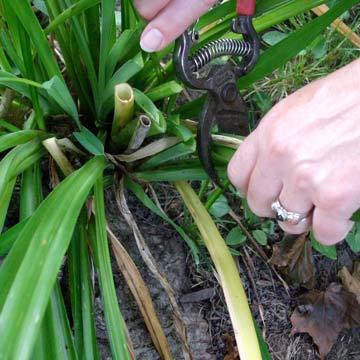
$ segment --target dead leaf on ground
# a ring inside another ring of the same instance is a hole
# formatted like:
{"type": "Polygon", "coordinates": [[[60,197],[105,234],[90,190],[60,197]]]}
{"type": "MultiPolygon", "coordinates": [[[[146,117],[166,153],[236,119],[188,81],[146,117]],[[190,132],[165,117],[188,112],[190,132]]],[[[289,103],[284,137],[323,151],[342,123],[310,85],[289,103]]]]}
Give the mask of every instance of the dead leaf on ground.
{"type": "Polygon", "coordinates": [[[354,271],[352,275],[350,273],[346,267],[344,267],[337,273],[340,278],[346,290],[354,294],[355,295],[358,302],[360,305],[360,281],[358,277],[359,275],[358,270],[359,272],[359,267],[354,267],[354,271]]]}
{"type": "Polygon", "coordinates": [[[349,292],[341,285],[337,283],[331,283],[325,292],[317,290],[313,290],[299,298],[300,305],[297,307],[291,317],[291,321],[293,328],[291,334],[300,333],[307,333],[311,336],[318,347],[321,359],[324,359],[336,341],[337,337],[343,329],[348,329],[360,325],[360,308],[354,295],[349,292]]]}
{"type": "Polygon", "coordinates": [[[239,358],[239,354],[237,348],[234,344],[235,342],[235,338],[229,334],[224,334],[222,337],[226,345],[227,350],[227,354],[225,355],[224,360],[238,360],[239,358]]]}
{"type": "Polygon", "coordinates": [[[271,260],[272,264],[280,268],[282,272],[286,275],[291,283],[301,285],[311,290],[315,284],[315,269],[311,244],[308,238],[308,233],[300,235],[292,235],[286,234],[281,242],[278,243],[273,246],[273,254],[271,260]]]}

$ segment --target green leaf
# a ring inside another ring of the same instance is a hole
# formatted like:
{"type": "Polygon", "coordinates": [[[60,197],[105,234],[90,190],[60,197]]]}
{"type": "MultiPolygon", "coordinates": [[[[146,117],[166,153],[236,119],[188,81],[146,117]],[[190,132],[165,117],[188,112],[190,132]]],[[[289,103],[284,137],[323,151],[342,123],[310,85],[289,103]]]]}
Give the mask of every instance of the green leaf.
{"type": "Polygon", "coordinates": [[[355,222],[360,222],[360,210],[358,210],[352,215],[351,220],[355,222]]]}
{"type": "Polygon", "coordinates": [[[335,260],[337,259],[337,253],[336,246],[326,246],[321,244],[316,240],[312,231],[310,233],[310,238],[312,246],[315,250],[322,254],[330,259],[335,260]]]}
{"type": "Polygon", "coordinates": [[[97,181],[94,188],[95,202],[95,232],[91,222],[89,233],[95,257],[95,261],[100,285],[101,294],[103,302],[104,313],[113,357],[116,360],[130,360],[123,324],[123,319],[119,307],[114,283],[109,248],[107,239],[104,197],[103,177],[100,177],[97,181]]]}
{"type": "Polygon", "coordinates": [[[17,238],[23,229],[27,221],[28,220],[23,220],[25,221],[20,222],[9,229],[5,232],[0,235],[0,258],[8,253],[15,242],[17,238]]]}
{"type": "Polygon", "coordinates": [[[140,52],[138,57],[137,55],[134,59],[128,61],[118,69],[112,77],[108,82],[102,96],[102,105],[100,108],[100,112],[99,116],[102,121],[104,120],[114,106],[114,90],[115,86],[121,83],[127,82],[143,68],[143,63],[142,58],[140,52]]]}
{"type": "Polygon", "coordinates": [[[162,84],[154,88],[153,88],[146,93],[150,100],[154,101],[154,102],[162,99],[166,97],[181,93],[184,89],[182,85],[175,81],[171,81],[162,84]]]}
{"type": "MultiPolygon", "coordinates": [[[[52,31],[56,30],[57,27],[62,24],[67,20],[79,14],[85,10],[99,3],[102,0],[81,0],[68,7],[61,13],[52,20],[45,30],[45,34],[47,35],[48,34],[52,31]]],[[[39,2],[43,3],[45,1],[41,0],[37,0],[37,2],[39,2]]]]}
{"type": "MultiPolygon", "coordinates": [[[[50,299],[42,324],[42,328],[40,334],[40,343],[36,343],[41,346],[40,351],[42,351],[43,359],[64,360],[62,359],[74,360],[78,359],[74,345],[72,332],[67,314],[63,297],[60,286],[59,281],[56,281],[56,284],[51,294],[50,299]]],[[[38,355],[35,359],[39,359],[38,355]]]]}
{"type": "MultiPolygon", "coordinates": [[[[134,173],[135,176],[144,181],[152,182],[155,181],[166,181],[189,180],[207,180],[208,176],[204,169],[201,167],[200,163],[188,164],[180,163],[176,165],[167,166],[160,169],[156,170],[139,171],[134,173]],[[181,171],[178,169],[181,168],[181,171]]],[[[227,172],[225,167],[216,167],[220,179],[227,179],[227,172]]]]}
{"type": "Polygon", "coordinates": [[[189,140],[194,137],[194,135],[192,131],[187,127],[181,124],[180,120],[180,116],[177,114],[175,115],[170,115],[167,120],[167,133],[178,137],[182,139],[184,141],[182,142],[187,142],[189,140]]]}
{"type": "Polygon", "coordinates": [[[255,329],[256,331],[262,357],[262,360],[272,360],[272,358],[269,351],[268,346],[265,341],[262,333],[258,325],[254,319],[255,329]]]}
{"type": "Polygon", "coordinates": [[[240,88],[245,88],[255,82],[262,79],[276,69],[284,64],[296,55],[321,34],[324,29],[332,23],[335,19],[352,6],[358,3],[358,0],[343,0],[323,15],[306,24],[296,31],[291,34],[283,40],[264,52],[260,57],[257,65],[249,74],[239,79],[238,84],[240,88]]]}
{"type": "Polygon", "coordinates": [[[101,38],[100,43],[99,74],[99,93],[102,93],[105,87],[106,73],[106,62],[110,51],[115,41],[116,32],[115,25],[115,8],[116,0],[101,0],[101,14],[102,12],[101,21],[101,38]]]}
{"type": "Polygon", "coordinates": [[[104,155],[104,146],[102,142],[90,131],[85,127],[81,125],[81,132],[74,132],[73,134],[74,136],[85,149],[90,153],[96,156],[99,155],[104,155]]]}
{"type": "Polygon", "coordinates": [[[186,143],[180,143],[152,157],[143,164],[142,163],[141,169],[147,169],[156,167],[161,165],[167,162],[192,154],[196,151],[196,142],[193,138],[186,143]]]}
{"type": "Polygon", "coordinates": [[[263,230],[266,234],[270,235],[274,234],[275,230],[275,224],[273,220],[268,220],[266,221],[261,223],[261,230],[263,230]]]}
{"type": "MultiPolygon", "coordinates": [[[[22,95],[30,99],[31,99],[31,93],[28,85],[33,86],[37,88],[41,88],[42,86],[41,84],[27,79],[19,78],[12,74],[5,71],[0,71],[0,84],[10,88],[22,95]]],[[[48,101],[42,96],[39,97],[40,104],[43,109],[45,114],[48,111],[49,105],[48,101]]]]}
{"type": "Polygon", "coordinates": [[[22,130],[13,133],[0,136],[0,152],[2,152],[11,148],[29,141],[36,138],[43,138],[47,136],[44,132],[36,130],[22,130]]]}
{"type": "Polygon", "coordinates": [[[262,36],[263,41],[267,44],[271,46],[272,46],[278,43],[284,39],[288,36],[288,34],[280,32],[281,31],[273,30],[275,31],[270,31],[266,33],[262,36]]]}
{"type": "Polygon", "coordinates": [[[7,120],[1,119],[0,120],[0,128],[6,129],[7,130],[11,132],[15,132],[20,131],[20,128],[19,128],[11,123],[6,121],[7,120]]]}
{"type": "Polygon", "coordinates": [[[0,233],[2,230],[4,223],[14,186],[16,181],[16,177],[35,162],[42,157],[45,151],[39,140],[34,140],[28,143],[20,145],[13,149],[1,160],[0,165],[0,233]]]}
{"type": "Polygon", "coordinates": [[[227,198],[223,195],[220,195],[218,198],[209,209],[209,213],[214,216],[219,218],[224,216],[229,213],[230,209],[227,198]]]}
{"type": "Polygon", "coordinates": [[[314,57],[314,58],[318,60],[324,57],[326,54],[328,50],[328,45],[326,40],[324,36],[319,36],[311,45],[311,53],[314,57]]]}
{"type": "Polygon", "coordinates": [[[107,74],[105,78],[110,79],[112,75],[117,64],[121,63],[129,59],[128,57],[134,52],[139,53],[141,49],[140,48],[140,36],[144,26],[138,26],[134,29],[129,29],[122,32],[118,39],[117,39],[108,56],[106,64],[106,70],[107,74]]]}
{"type": "Polygon", "coordinates": [[[151,136],[157,134],[166,132],[166,122],[164,117],[162,113],[148,97],[138,89],[134,89],[135,103],[151,118],[152,124],[148,136],[151,136]]]}
{"type": "Polygon", "coordinates": [[[232,255],[237,256],[241,256],[242,254],[241,252],[233,248],[229,247],[229,251],[232,255]]]}
{"type": "Polygon", "coordinates": [[[257,230],[252,231],[252,234],[255,239],[259,244],[263,246],[267,245],[267,237],[266,233],[262,230],[257,229],[257,230]]]}
{"type": "Polygon", "coordinates": [[[61,80],[62,76],[55,58],[50,47],[48,40],[45,35],[43,30],[35,14],[32,9],[30,2],[26,1],[18,0],[2,0],[10,6],[16,14],[19,20],[22,24],[29,36],[42,62],[49,77],[57,76],[61,80]]]}
{"type": "Polygon", "coordinates": [[[148,208],[154,213],[170,224],[179,234],[185,241],[191,250],[195,261],[197,265],[199,262],[198,248],[192,239],[186,234],[182,228],[175,223],[168,217],[166,213],[162,212],[148,196],[144,191],[140,185],[136,183],[128,177],[126,175],[125,180],[125,185],[127,189],[131,190],[138,199],[148,208]]]}
{"type": "Polygon", "coordinates": [[[32,166],[27,169],[22,173],[21,182],[20,201],[19,218],[20,222],[28,218],[32,215],[43,199],[42,182],[41,184],[42,177],[40,165],[39,161],[32,166]]]}
{"type": "Polygon", "coordinates": [[[33,2],[35,7],[39,10],[44,14],[48,16],[49,16],[49,14],[47,10],[46,5],[44,0],[34,0],[33,2]]]}
{"type": "Polygon", "coordinates": [[[244,212],[244,214],[245,218],[250,225],[260,222],[260,218],[253,213],[248,204],[245,198],[243,198],[242,201],[242,205],[244,212]]]}
{"type": "Polygon", "coordinates": [[[54,100],[67,114],[71,116],[76,123],[79,128],[81,128],[81,126],[78,113],[77,108],[66,85],[55,75],[52,79],[42,84],[43,88],[47,90],[48,93],[54,100]]]}
{"type": "Polygon", "coordinates": [[[357,253],[360,252],[360,224],[358,223],[356,223],[351,231],[347,236],[345,240],[353,252],[357,253]]]}
{"type": "Polygon", "coordinates": [[[80,215],[78,223],[72,239],[68,253],[68,263],[71,301],[71,305],[74,333],[74,341],[79,355],[79,359],[88,359],[99,360],[99,354],[96,336],[95,327],[93,296],[93,290],[90,276],[92,272],[90,265],[90,256],[87,241],[87,213],[85,207],[80,215]]]}
{"type": "Polygon", "coordinates": [[[2,357],[10,359],[28,359],[40,329],[41,322],[64,255],[68,246],[80,211],[92,186],[107,164],[104,157],[96,157],[64,180],[41,204],[26,224],[0,269],[0,282],[2,286],[0,294],[0,345],[2,357]]]}
{"type": "Polygon", "coordinates": [[[236,226],[229,232],[225,239],[227,245],[232,246],[237,246],[242,244],[247,240],[247,236],[244,234],[240,228],[241,227],[236,226]]]}

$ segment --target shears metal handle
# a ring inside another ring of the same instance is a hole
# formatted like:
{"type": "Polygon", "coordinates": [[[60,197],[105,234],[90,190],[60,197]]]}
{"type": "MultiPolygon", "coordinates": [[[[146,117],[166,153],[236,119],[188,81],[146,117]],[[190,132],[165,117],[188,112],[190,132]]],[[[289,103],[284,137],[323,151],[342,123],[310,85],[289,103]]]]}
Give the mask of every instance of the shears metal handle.
{"type": "Polygon", "coordinates": [[[187,31],[177,40],[174,55],[174,64],[178,75],[187,86],[197,89],[207,90],[208,94],[198,124],[197,136],[199,157],[204,168],[212,180],[221,187],[221,184],[211,158],[211,133],[213,126],[217,124],[220,131],[225,133],[246,135],[248,130],[248,118],[245,104],[236,85],[237,79],[251,71],[256,64],[259,54],[259,38],[254,28],[252,19],[255,9],[255,0],[243,1],[238,0],[237,7],[237,17],[232,21],[231,28],[232,32],[243,35],[243,40],[227,39],[221,39],[211,42],[192,54],[192,49],[199,39],[198,34],[193,31],[187,31]],[[228,64],[222,65],[214,65],[206,76],[200,78],[198,71],[208,64],[214,59],[226,55],[242,57],[241,63],[235,65],[228,64]]]}

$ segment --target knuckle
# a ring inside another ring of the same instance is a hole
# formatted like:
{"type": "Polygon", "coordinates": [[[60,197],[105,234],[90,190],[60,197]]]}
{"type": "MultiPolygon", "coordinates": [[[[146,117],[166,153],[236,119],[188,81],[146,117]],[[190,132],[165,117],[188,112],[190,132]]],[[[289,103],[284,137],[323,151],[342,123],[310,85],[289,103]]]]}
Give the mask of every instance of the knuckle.
{"type": "Polygon", "coordinates": [[[291,147],[289,143],[280,136],[278,136],[275,134],[270,137],[268,148],[269,146],[269,155],[276,160],[284,158],[285,156],[289,156],[291,153],[291,147]]]}
{"type": "Polygon", "coordinates": [[[305,190],[313,186],[315,181],[315,177],[314,176],[315,172],[312,165],[304,162],[296,166],[294,170],[292,180],[295,188],[299,190],[305,190]]]}

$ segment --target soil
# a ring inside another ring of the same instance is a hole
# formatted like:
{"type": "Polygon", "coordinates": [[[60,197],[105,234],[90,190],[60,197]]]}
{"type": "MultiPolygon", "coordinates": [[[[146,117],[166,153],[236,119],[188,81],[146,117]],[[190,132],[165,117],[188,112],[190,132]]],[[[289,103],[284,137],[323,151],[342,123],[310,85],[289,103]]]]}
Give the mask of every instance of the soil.
{"type": "MultiPolygon", "coordinates": [[[[167,276],[174,289],[183,313],[183,317],[187,327],[189,343],[194,360],[224,359],[228,351],[226,339],[234,339],[231,324],[220,286],[211,270],[208,261],[196,266],[184,242],[172,228],[138,202],[132,195],[128,194],[129,206],[158,264],[167,276]]],[[[247,249],[255,266],[251,279],[256,283],[256,294],[240,257],[235,258],[254,316],[262,331],[274,360],[314,360],[319,358],[316,347],[307,333],[290,336],[290,316],[296,305],[296,298],[307,290],[291,287],[289,296],[283,286],[266,263],[247,245],[247,249]],[[264,312],[261,318],[259,309],[264,312]]],[[[136,263],[146,282],[168,339],[174,359],[184,359],[174,328],[171,310],[166,296],[160,285],[145,266],[140,256],[132,234],[119,213],[112,192],[107,193],[108,214],[111,226],[136,263]]],[[[153,346],[141,316],[128,289],[114,263],[115,280],[121,309],[132,339],[137,360],[154,360],[160,358],[153,346]]],[[[318,253],[314,254],[317,271],[317,288],[325,289],[329,283],[336,280],[337,271],[345,265],[351,270],[355,255],[343,244],[339,249],[338,261],[331,261],[318,253]]],[[[331,360],[339,359],[360,360],[360,332],[356,330],[344,331],[326,359],[331,360]]],[[[157,186],[156,191],[162,204],[170,216],[174,219],[181,211],[181,203],[172,187],[166,183],[157,186]]],[[[98,335],[101,345],[103,359],[111,359],[104,323],[101,316],[101,299],[97,298],[98,335]]],[[[280,231],[269,243],[279,240],[282,235],[280,231]]],[[[270,247],[263,249],[271,256],[270,247]]]]}

